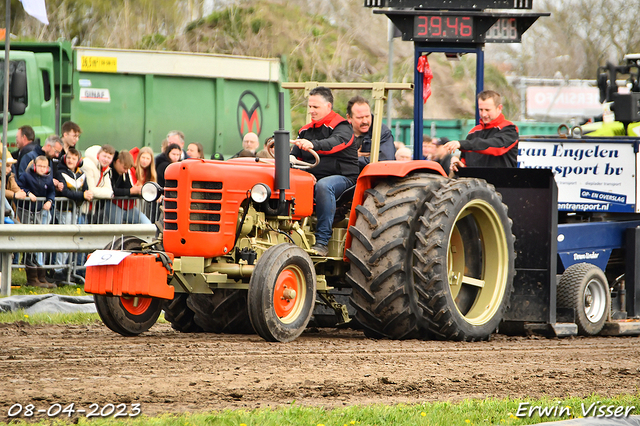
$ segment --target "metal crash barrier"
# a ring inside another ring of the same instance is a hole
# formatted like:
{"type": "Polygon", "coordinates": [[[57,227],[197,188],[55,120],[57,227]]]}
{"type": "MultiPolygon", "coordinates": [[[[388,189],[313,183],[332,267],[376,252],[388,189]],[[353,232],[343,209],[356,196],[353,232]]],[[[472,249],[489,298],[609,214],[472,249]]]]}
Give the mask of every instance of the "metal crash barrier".
{"type": "MultiPolygon", "coordinates": [[[[11,271],[11,264],[12,254],[16,252],[88,252],[104,248],[116,238],[125,235],[134,235],[150,243],[156,234],[156,226],[152,224],[144,225],[138,224],[106,225],[0,225],[0,251],[2,271],[11,271]]],[[[5,295],[10,295],[11,273],[3,273],[0,282],[0,294],[5,295]]]]}
{"type": "Polygon", "coordinates": [[[120,236],[133,235],[150,242],[156,234],[157,228],[153,223],[161,217],[162,213],[160,205],[151,205],[139,199],[121,198],[110,200],[99,200],[79,206],[65,198],[56,198],[54,206],[47,214],[43,224],[42,211],[32,207],[41,205],[43,199],[39,199],[30,206],[30,201],[17,201],[12,207],[12,218],[17,224],[0,224],[0,265],[3,273],[0,279],[0,295],[10,295],[11,287],[11,269],[25,266],[20,260],[20,253],[42,253],[39,264],[48,271],[63,270],[69,283],[78,271],[84,270],[84,261],[87,253],[104,247],[120,236]],[[133,209],[111,209],[112,200],[114,205],[121,205],[128,203],[137,210],[136,215],[127,214],[133,209]],[[141,223],[140,212],[148,219],[141,223]]]}

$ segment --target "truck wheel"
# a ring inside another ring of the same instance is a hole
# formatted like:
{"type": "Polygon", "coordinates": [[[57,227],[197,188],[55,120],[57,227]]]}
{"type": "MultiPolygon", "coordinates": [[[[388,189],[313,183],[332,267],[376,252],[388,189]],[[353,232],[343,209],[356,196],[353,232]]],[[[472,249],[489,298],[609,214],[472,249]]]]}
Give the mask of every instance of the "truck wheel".
{"type": "Polygon", "coordinates": [[[561,308],[573,308],[576,315],[576,322],[579,334],[586,336],[597,335],[603,328],[611,308],[611,301],[608,283],[606,277],[600,268],[592,264],[586,263],[580,263],[569,266],[563,273],[558,284],[557,293],[557,306],[561,308]]]}
{"type": "Polygon", "coordinates": [[[194,321],[205,331],[215,333],[238,334],[251,334],[255,333],[249,319],[247,303],[247,292],[243,290],[216,289],[213,294],[193,294],[189,296],[187,303],[195,313],[194,321]]]}
{"type": "Polygon", "coordinates": [[[399,339],[424,337],[427,327],[422,321],[424,308],[420,306],[412,272],[412,260],[414,256],[415,234],[420,225],[418,220],[428,207],[434,191],[445,182],[444,178],[428,174],[416,174],[408,177],[391,181],[381,181],[373,188],[366,191],[367,196],[362,204],[356,207],[357,215],[355,225],[349,228],[353,243],[345,254],[350,261],[350,269],[346,276],[352,287],[351,305],[356,309],[355,321],[362,326],[367,337],[399,339]]]}
{"type": "Polygon", "coordinates": [[[185,333],[189,333],[202,332],[203,330],[194,320],[194,312],[188,305],[188,300],[189,294],[185,293],[175,293],[174,300],[166,300],[163,307],[165,319],[171,323],[173,329],[185,333]]]}
{"type": "MultiPolygon", "coordinates": [[[[97,311],[104,324],[111,330],[124,336],[133,336],[141,334],[151,328],[161,313],[163,300],[158,298],[149,297],[117,296],[94,295],[94,299],[97,311]]],[[[136,237],[129,236],[118,238],[104,249],[140,250],[143,240],[136,237]]]]}
{"type": "Polygon", "coordinates": [[[436,191],[425,214],[420,218],[413,263],[414,278],[429,329],[436,338],[465,341],[486,340],[498,327],[513,290],[514,264],[515,256],[511,222],[507,214],[507,208],[493,186],[481,179],[458,179],[449,181],[436,191]]]}
{"type": "Polygon", "coordinates": [[[248,307],[249,317],[254,329],[264,340],[271,341],[288,342],[297,338],[305,329],[309,321],[315,304],[316,282],[316,276],[314,267],[309,255],[299,247],[289,243],[282,243],[268,249],[258,260],[250,280],[248,295],[248,307]]]}

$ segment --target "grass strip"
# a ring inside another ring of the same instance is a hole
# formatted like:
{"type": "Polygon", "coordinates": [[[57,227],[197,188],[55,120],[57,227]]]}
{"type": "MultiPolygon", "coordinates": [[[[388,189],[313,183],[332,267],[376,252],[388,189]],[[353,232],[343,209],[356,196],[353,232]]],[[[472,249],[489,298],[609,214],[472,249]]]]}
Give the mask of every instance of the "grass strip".
{"type": "Polygon", "coordinates": [[[123,419],[82,417],[74,419],[59,417],[37,423],[14,419],[11,425],[55,425],[64,426],[74,424],[92,426],[132,425],[181,426],[217,425],[224,426],[281,426],[285,425],[332,426],[365,426],[373,425],[418,426],[525,425],[585,417],[616,418],[612,413],[619,407],[630,416],[640,414],[640,393],[605,398],[595,395],[584,398],[570,397],[562,399],[505,399],[465,400],[461,402],[429,402],[413,404],[353,406],[333,409],[300,406],[294,402],[289,406],[277,408],[263,408],[252,410],[225,410],[217,412],[173,414],[164,414],[154,417],[145,416],[123,419]],[[533,415],[529,415],[531,407],[540,407],[533,410],[533,415]]]}

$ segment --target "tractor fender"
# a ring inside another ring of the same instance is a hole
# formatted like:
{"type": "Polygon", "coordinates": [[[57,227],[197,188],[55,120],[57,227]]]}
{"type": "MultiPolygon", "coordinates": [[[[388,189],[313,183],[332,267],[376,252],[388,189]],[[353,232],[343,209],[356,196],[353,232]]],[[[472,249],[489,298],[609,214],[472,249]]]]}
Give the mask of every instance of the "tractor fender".
{"type": "MultiPolygon", "coordinates": [[[[363,202],[366,190],[372,188],[378,180],[392,177],[401,178],[415,172],[423,172],[437,174],[447,177],[447,175],[439,163],[428,160],[416,160],[412,161],[385,161],[367,164],[358,177],[355,190],[350,213],[348,229],[355,224],[356,218],[356,207],[363,202]]],[[[351,234],[347,233],[345,244],[345,252],[351,245],[351,234]]],[[[345,262],[349,261],[344,257],[345,262]]]]}

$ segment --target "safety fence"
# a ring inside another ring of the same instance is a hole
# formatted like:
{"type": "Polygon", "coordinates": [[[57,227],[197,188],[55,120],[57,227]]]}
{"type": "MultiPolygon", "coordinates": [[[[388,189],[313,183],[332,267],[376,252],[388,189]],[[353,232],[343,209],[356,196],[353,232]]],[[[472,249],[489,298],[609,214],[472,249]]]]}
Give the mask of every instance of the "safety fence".
{"type": "MultiPolygon", "coordinates": [[[[139,198],[119,197],[107,200],[96,200],[79,204],[67,198],[57,197],[50,209],[46,210],[44,198],[38,198],[34,201],[26,200],[15,200],[12,204],[4,226],[0,226],[0,250],[3,258],[2,271],[29,266],[36,266],[46,269],[48,277],[60,282],[83,284],[84,264],[88,252],[102,248],[114,238],[124,235],[148,236],[156,233],[154,223],[163,217],[160,203],[149,203],[139,198]]],[[[2,281],[6,279],[7,274],[3,274],[2,281]]]]}

